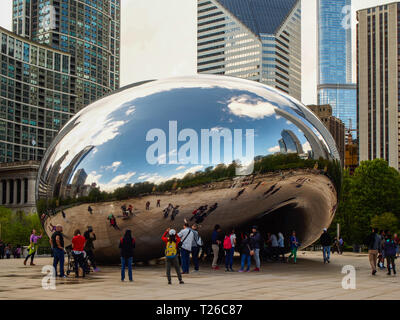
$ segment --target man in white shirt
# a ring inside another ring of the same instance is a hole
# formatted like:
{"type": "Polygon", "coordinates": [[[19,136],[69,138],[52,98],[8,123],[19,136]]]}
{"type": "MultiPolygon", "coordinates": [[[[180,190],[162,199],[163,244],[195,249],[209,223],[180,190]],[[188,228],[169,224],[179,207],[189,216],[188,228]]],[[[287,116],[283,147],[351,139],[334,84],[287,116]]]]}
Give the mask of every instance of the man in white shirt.
{"type": "Polygon", "coordinates": [[[188,274],[189,272],[190,259],[190,255],[192,248],[192,244],[194,240],[194,233],[192,229],[190,228],[188,223],[185,223],[182,230],[178,233],[179,238],[180,236],[181,242],[181,247],[180,252],[181,250],[182,270],[182,274],[188,274]]]}

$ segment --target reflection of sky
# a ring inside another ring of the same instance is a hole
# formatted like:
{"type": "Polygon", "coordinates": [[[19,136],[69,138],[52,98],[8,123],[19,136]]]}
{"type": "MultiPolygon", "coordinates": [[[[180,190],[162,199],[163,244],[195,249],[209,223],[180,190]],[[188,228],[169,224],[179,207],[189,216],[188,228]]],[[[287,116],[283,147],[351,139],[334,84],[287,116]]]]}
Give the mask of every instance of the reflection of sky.
{"type": "MultiPolygon", "coordinates": [[[[298,117],[302,113],[298,108],[295,113],[292,108],[297,108],[293,101],[273,89],[257,83],[232,78],[202,76],[172,81],[168,80],[158,81],[135,88],[128,89],[99,101],[83,110],[76,118],[78,123],[74,129],[66,135],[58,146],[53,159],[59,158],[67,149],[71,150],[61,167],[65,167],[77,152],[87,145],[91,145],[95,147],[82,161],[76,170],[83,168],[89,174],[85,184],[97,182],[102,189],[111,190],[129,183],[150,181],[159,182],[172,177],[181,178],[187,173],[203,169],[214,164],[166,164],[149,165],[146,160],[146,149],[155,142],[146,142],[146,135],[149,130],[156,128],[163,130],[167,136],[167,153],[170,152],[168,143],[169,121],[177,121],[178,131],[188,128],[195,130],[199,138],[199,163],[201,159],[201,129],[224,128],[230,129],[233,135],[234,129],[242,129],[243,153],[246,149],[246,129],[255,129],[255,156],[271,154],[278,144],[283,129],[292,130],[298,137],[302,145],[308,143],[303,134],[299,134],[296,126],[282,117],[276,117],[274,109],[278,107],[298,117]]],[[[221,142],[221,157],[225,145],[221,142]]],[[[178,142],[178,148],[186,142],[178,142]]]]}

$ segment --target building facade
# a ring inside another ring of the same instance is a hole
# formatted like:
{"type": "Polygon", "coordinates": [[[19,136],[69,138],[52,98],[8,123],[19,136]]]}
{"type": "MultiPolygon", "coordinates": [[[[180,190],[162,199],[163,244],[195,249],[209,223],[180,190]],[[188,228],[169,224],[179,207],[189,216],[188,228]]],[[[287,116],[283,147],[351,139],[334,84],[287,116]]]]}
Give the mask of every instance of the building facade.
{"type": "MultiPolygon", "coordinates": [[[[357,85],[352,82],[352,47],[351,26],[345,15],[350,13],[351,4],[351,0],[317,0],[318,24],[318,83],[317,92],[319,105],[332,105],[333,116],[342,120],[347,128],[351,129],[356,126],[357,120],[357,85]]],[[[356,132],[353,136],[356,137],[356,132]]]]}
{"type": "Polygon", "coordinates": [[[310,105],[306,107],[308,107],[321,121],[329,131],[334,139],[341,158],[342,166],[345,162],[345,126],[343,122],[339,119],[333,116],[332,106],[328,105],[310,105]]]}
{"type": "Polygon", "coordinates": [[[18,36],[8,30],[0,28],[1,49],[0,54],[1,65],[0,112],[0,163],[36,160],[40,160],[53,139],[61,128],[70,118],[74,114],[76,97],[75,90],[71,80],[71,56],[67,53],[62,52],[18,36]]]}
{"type": "Polygon", "coordinates": [[[357,29],[357,51],[358,93],[358,107],[359,153],[360,161],[371,160],[378,158],[385,159],[390,165],[398,170],[400,161],[399,138],[400,111],[399,96],[400,92],[399,75],[400,61],[399,48],[400,44],[399,21],[400,4],[398,2],[357,11],[358,22],[357,29]]]}
{"type": "Polygon", "coordinates": [[[120,82],[120,0],[13,0],[13,32],[37,42],[42,43],[71,55],[71,71],[73,84],[75,88],[77,97],[75,105],[75,113],[79,110],[110,92],[119,88],[120,82]]]}
{"type": "Polygon", "coordinates": [[[9,163],[0,163],[0,206],[5,206],[14,210],[22,210],[26,212],[36,212],[35,191],[36,178],[40,163],[36,161],[25,161],[27,162],[9,163]]]}
{"type": "Polygon", "coordinates": [[[198,73],[217,74],[238,77],[261,82],[276,88],[296,98],[301,101],[301,2],[297,0],[198,0],[198,73]]]}

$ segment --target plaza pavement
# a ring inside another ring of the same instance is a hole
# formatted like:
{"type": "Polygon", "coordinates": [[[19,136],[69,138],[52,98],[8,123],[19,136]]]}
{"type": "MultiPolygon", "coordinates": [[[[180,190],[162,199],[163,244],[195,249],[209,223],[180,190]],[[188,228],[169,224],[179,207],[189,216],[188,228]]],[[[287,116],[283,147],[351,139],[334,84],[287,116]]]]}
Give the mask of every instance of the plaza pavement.
{"type": "MultiPolygon", "coordinates": [[[[187,299],[202,300],[208,299],[213,300],[236,300],[259,299],[266,300],[297,299],[312,300],[341,299],[348,300],[371,299],[383,299],[398,300],[400,296],[399,276],[386,276],[386,270],[379,271],[375,277],[371,276],[367,254],[345,253],[341,256],[333,255],[330,264],[323,265],[321,252],[299,252],[298,264],[264,263],[260,273],[225,273],[223,268],[218,271],[212,271],[208,264],[202,265],[200,273],[184,275],[185,285],[179,285],[175,275],[172,280],[172,286],[167,285],[165,274],[165,269],[163,265],[138,266],[134,267],[134,283],[120,281],[120,270],[118,266],[101,267],[101,271],[90,275],[85,279],[73,279],[57,280],[56,290],[44,290],[41,285],[43,275],[41,271],[42,267],[51,263],[51,258],[39,258],[35,260],[37,266],[24,266],[22,259],[0,260],[0,300],[13,299],[19,300],[34,299],[50,300],[55,299],[66,300],[70,299],[123,300],[129,299],[138,300],[183,300],[187,299]],[[356,270],[356,290],[346,290],[342,288],[342,280],[345,275],[341,273],[344,265],[353,265],[356,270]]],[[[238,270],[237,259],[234,268],[238,270]]]]}

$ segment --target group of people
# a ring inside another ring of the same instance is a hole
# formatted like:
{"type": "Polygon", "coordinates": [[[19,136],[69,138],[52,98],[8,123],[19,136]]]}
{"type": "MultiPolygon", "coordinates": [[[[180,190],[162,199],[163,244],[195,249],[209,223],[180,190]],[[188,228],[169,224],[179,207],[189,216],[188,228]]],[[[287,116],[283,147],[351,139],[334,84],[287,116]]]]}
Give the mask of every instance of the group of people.
{"type": "Polygon", "coordinates": [[[20,258],[22,255],[22,247],[19,245],[12,247],[12,245],[7,243],[4,243],[1,239],[0,242],[0,259],[10,259],[12,255],[15,258],[20,258]]]}
{"type": "MultiPolygon", "coordinates": [[[[170,213],[171,213],[171,221],[174,221],[176,216],[179,214],[179,205],[174,206],[172,203],[169,203],[167,207],[163,209],[163,213],[164,219],[167,219],[170,213]]],[[[157,206],[159,203],[160,202],[157,202],[157,206]]]]}
{"type": "Polygon", "coordinates": [[[385,270],[385,259],[386,261],[387,275],[396,274],[396,268],[395,261],[399,253],[400,249],[400,242],[399,238],[397,234],[392,235],[390,231],[382,231],[378,232],[377,228],[373,228],[371,233],[365,241],[368,246],[369,259],[372,271],[372,275],[376,275],[377,271],[377,265],[381,270],[385,270]]]}

